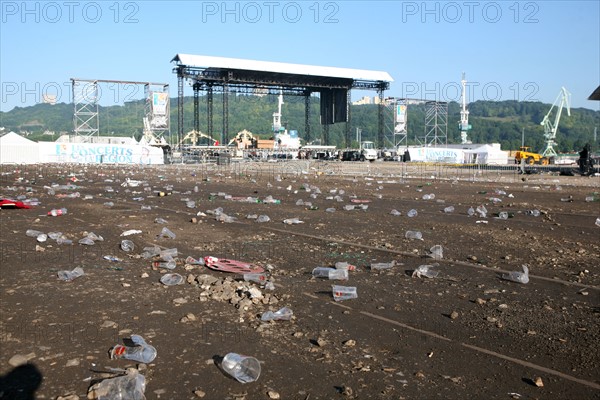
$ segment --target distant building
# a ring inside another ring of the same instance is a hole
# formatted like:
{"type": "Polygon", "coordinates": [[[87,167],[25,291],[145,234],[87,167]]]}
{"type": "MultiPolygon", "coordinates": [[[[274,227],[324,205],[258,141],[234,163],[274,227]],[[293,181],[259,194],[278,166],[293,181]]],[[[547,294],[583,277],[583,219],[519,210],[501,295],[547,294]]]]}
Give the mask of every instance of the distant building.
{"type": "Polygon", "coordinates": [[[352,101],[352,105],[359,105],[372,104],[372,101],[370,97],[368,96],[363,96],[362,98],[357,101],[353,102],[352,101]]]}
{"type": "Polygon", "coordinates": [[[48,104],[55,105],[56,103],[57,98],[56,95],[46,94],[44,94],[43,97],[43,102],[44,104],[48,104]]]}

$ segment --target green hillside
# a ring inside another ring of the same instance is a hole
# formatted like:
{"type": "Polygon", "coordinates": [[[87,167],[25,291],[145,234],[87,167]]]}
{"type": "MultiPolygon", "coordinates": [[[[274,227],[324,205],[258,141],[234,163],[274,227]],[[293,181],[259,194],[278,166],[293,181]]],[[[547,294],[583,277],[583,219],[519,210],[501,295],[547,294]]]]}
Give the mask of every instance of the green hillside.
{"type": "MultiPolygon", "coordinates": [[[[543,129],[539,123],[552,105],[536,102],[504,101],[500,102],[478,101],[469,104],[470,122],[473,127],[468,138],[477,143],[500,142],[503,149],[516,149],[521,145],[522,129],[525,134],[525,144],[539,151],[544,147],[543,129]]],[[[53,140],[52,136],[43,135],[43,131],[68,132],[73,131],[73,105],[62,103],[57,105],[41,104],[29,107],[17,107],[8,112],[0,112],[0,126],[16,132],[25,131],[30,133],[28,137],[34,140],[53,140]]],[[[270,138],[272,115],[277,108],[277,98],[273,96],[262,97],[239,95],[229,95],[229,139],[244,128],[264,138],[270,138]]],[[[600,112],[582,108],[571,109],[571,117],[563,113],[557,136],[558,150],[562,152],[570,152],[581,149],[585,143],[591,143],[596,150],[599,146],[593,143],[594,127],[600,126],[600,112]]],[[[100,107],[100,134],[107,135],[141,137],[145,102],[141,100],[108,107],[100,107]]],[[[377,140],[378,107],[374,105],[351,106],[350,132],[353,141],[357,127],[362,130],[362,140],[377,140]]],[[[304,139],[304,98],[285,97],[282,111],[284,123],[288,129],[296,129],[304,139]]],[[[414,144],[425,135],[425,105],[408,105],[408,120],[409,144],[414,144]]],[[[460,106],[452,101],[448,109],[448,143],[460,143],[458,126],[460,106]]],[[[322,137],[323,130],[319,122],[319,106],[317,98],[313,98],[311,110],[311,135],[313,139],[322,137]]],[[[223,123],[221,95],[214,97],[214,107],[213,124],[215,132],[222,132],[223,123]]],[[[330,142],[339,146],[344,146],[345,124],[336,124],[330,128],[330,142]]],[[[184,132],[193,129],[193,98],[185,97],[184,132]]],[[[173,98],[171,102],[171,133],[174,141],[177,130],[177,99],[173,98]]],[[[200,97],[200,130],[206,133],[206,97],[200,97]]],[[[392,127],[392,113],[386,109],[385,118],[387,129],[392,127]]]]}

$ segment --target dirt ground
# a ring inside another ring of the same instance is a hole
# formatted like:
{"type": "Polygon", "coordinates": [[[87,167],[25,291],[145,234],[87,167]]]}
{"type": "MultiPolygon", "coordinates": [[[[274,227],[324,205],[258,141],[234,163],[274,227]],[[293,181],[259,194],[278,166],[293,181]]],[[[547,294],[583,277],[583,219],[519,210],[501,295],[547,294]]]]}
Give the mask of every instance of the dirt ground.
{"type": "Polygon", "coordinates": [[[1,240],[0,399],[85,399],[92,383],[111,375],[111,369],[137,367],[146,379],[145,397],[149,399],[556,399],[600,399],[600,226],[599,177],[519,175],[513,170],[467,170],[437,166],[407,166],[384,163],[303,163],[209,166],[112,167],[108,166],[2,166],[0,194],[3,198],[38,198],[41,204],[30,209],[4,209],[0,212],[1,240]],[[276,288],[272,291],[239,280],[240,276],[184,263],[186,258],[212,256],[249,262],[266,268],[276,288]],[[230,352],[252,355],[262,363],[258,381],[242,385],[221,370],[220,359],[230,352]],[[109,350],[135,333],[157,349],[157,357],[148,365],[109,357],[109,350]],[[152,259],[141,258],[144,246],[178,249],[177,267],[172,271],[152,266],[152,259]],[[311,271],[318,266],[331,266],[342,260],[357,266],[346,282],[312,278],[311,271]],[[260,322],[261,313],[287,306],[294,312],[292,321],[260,322]],[[71,245],[26,236],[27,229],[62,233],[75,244],[71,245]],[[332,296],[332,284],[357,287],[358,298],[335,303],[332,296]],[[520,270],[523,264],[530,268],[529,284],[501,280],[502,273],[520,270]],[[430,279],[410,276],[417,266],[437,263],[438,276],[430,279]],[[165,272],[180,273],[187,281],[177,286],[164,286],[159,280],[165,272]],[[86,274],[70,282],[58,280],[56,272],[81,267],[86,274]],[[236,222],[220,222],[208,212],[219,207],[236,222]],[[77,244],[89,231],[104,238],[93,245],[77,244]],[[370,270],[370,263],[396,261],[391,270],[370,270]],[[443,259],[435,260],[427,255],[434,244],[443,246],[443,259]],[[237,198],[256,197],[262,200],[270,195],[281,203],[243,202],[237,198]],[[137,248],[129,254],[119,249],[122,239],[131,239],[137,248]],[[486,206],[488,216],[468,215],[469,207],[486,206]],[[421,231],[423,240],[405,239],[406,230],[421,231]],[[270,216],[271,222],[258,223],[246,216],[250,214],[270,216]],[[67,215],[47,217],[48,210],[67,207],[67,215]],[[256,287],[264,298],[249,299],[248,289],[256,287]],[[159,237],[164,226],[176,234],[174,239],[159,237]],[[281,221],[295,216],[305,223],[288,225],[281,221]],[[367,205],[368,209],[343,210],[345,205],[367,205]],[[133,229],[142,231],[124,238],[119,235],[133,229]],[[510,216],[505,221],[495,217],[503,210],[510,216]],[[410,209],[418,210],[416,218],[406,216],[410,209]],[[104,256],[117,256],[121,261],[108,261],[104,256]],[[425,194],[435,194],[435,199],[423,200],[425,194]],[[313,206],[295,204],[300,199],[313,206]],[[185,201],[196,201],[193,209],[185,201]]]}

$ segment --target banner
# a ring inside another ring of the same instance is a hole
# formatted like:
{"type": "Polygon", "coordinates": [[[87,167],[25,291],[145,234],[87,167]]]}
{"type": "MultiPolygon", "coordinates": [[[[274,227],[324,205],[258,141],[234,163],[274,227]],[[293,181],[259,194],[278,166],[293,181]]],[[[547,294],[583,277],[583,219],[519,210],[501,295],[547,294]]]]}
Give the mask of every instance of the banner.
{"type": "Polygon", "coordinates": [[[168,93],[164,92],[152,92],[152,112],[153,116],[163,116],[167,114],[168,100],[169,100],[168,93]]]}
{"type": "Polygon", "coordinates": [[[394,133],[406,133],[407,113],[407,106],[405,105],[396,105],[395,114],[396,114],[395,119],[394,133]]]}

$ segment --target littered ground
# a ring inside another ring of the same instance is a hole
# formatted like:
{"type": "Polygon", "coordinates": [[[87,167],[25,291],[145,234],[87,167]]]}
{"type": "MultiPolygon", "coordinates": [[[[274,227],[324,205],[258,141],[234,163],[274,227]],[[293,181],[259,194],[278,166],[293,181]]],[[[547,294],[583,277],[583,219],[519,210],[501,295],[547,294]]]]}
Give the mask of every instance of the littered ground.
{"type": "Polygon", "coordinates": [[[42,203],[30,209],[1,210],[1,311],[0,399],[54,399],[61,396],[84,399],[91,384],[110,375],[111,369],[138,368],[146,379],[146,399],[160,399],[414,399],[600,399],[600,227],[595,222],[600,216],[598,197],[600,178],[544,174],[521,176],[513,170],[468,170],[429,166],[414,167],[383,163],[273,163],[223,166],[194,166],[126,167],[61,165],[2,166],[0,194],[3,198],[35,197],[42,203]],[[185,257],[214,256],[249,262],[269,269],[275,285],[270,305],[259,301],[245,310],[209,297],[194,279],[201,274],[236,280],[240,276],[184,264],[185,257]],[[167,271],[152,267],[151,260],[140,258],[143,247],[178,248],[178,266],[174,269],[188,280],[182,285],[165,287],[158,279],[167,271]],[[253,356],[261,362],[262,370],[257,382],[241,384],[220,370],[219,359],[231,351],[253,356]],[[147,366],[123,359],[110,360],[109,349],[136,333],[157,349],[157,358],[147,366]],[[316,266],[330,266],[342,260],[357,266],[347,281],[316,280],[310,273],[316,266]],[[62,246],[50,239],[41,243],[25,235],[26,229],[62,233],[75,243],[62,246]],[[287,306],[294,312],[292,321],[260,323],[261,313],[287,306]],[[334,302],[331,284],[357,287],[357,299],[334,302]],[[520,270],[524,264],[530,268],[529,284],[521,284],[502,279],[503,273],[520,270]],[[437,263],[438,277],[430,279],[410,276],[419,265],[437,263]],[[70,282],[59,281],[56,272],[81,266],[86,274],[70,282]],[[131,254],[120,250],[121,233],[133,229],[142,231],[128,237],[137,247],[131,254]],[[226,199],[224,195],[278,199],[280,204],[251,203],[226,199]],[[206,212],[220,207],[237,221],[221,223],[206,212]],[[77,243],[90,231],[105,239],[89,247],[77,243]],[[434,260],[427,255],[434,244],[443,246],[443,260],[434,260]],[[372,271],[371,262],[396,262],[390,270],[372,271]],[[272,221],[261,224],[246,218],[249,214],[268,215],[272,221]],[[485,206],[489,214],[468,216],[469,207],[485,206]],[[421,231],[424,240],[405,239],[406,230],[421,231]],[[46,216],[49,209],[67,207],[66,216],[46,216]],[[176,234],[175,240],[158,237],[165,226],[176,234]],[[366,210],[345,211],[343,205],[368,205],[366,210]],[[298,216],[303,224],[287,225],[281,221],[298,216]],[[503,210],[510,215],[505,221],[495,217],[503,210]],[[417,209],[417,217],[406,217],[409,209],[417,209]],[[434,200],[422,200],[423,194],[435,194],[434,200]],[[103,256],[117,256],[121,261],[107,261],[103,256]],[[295,205],[300,198],[314,206],[295,205]],[[185,199],[195,201],[195,208],[188,208],[185,199]],[[154,223],[156,218],[166,219],[167,225],[154,223]],[[527,211],[539,209],[537,218],[527,211]],[[64,197],[78,191],[79,197],[64,197]],[[342,202],[330,198],[340,194],[342,202]]]}

